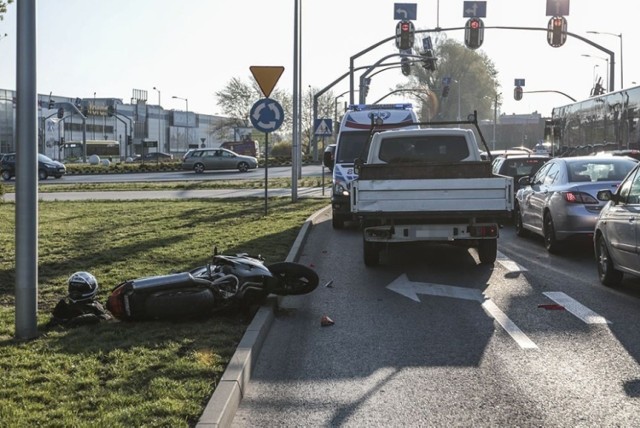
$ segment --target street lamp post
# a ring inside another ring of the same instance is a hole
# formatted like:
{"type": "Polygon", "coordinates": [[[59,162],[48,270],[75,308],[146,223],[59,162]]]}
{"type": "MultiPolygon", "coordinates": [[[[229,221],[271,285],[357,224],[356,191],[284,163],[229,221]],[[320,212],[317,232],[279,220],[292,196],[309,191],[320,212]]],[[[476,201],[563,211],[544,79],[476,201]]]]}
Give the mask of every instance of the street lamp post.
{"type": "MultiPolygon", "coordinates": [[[[603,57],[587,54],[582,54],[583,57],[587,57],[594,58],[606,61],[607,67],[607,77],[606,82],[607,80],[607,87],[604,89],[608,92],[612,90],[613,90],[613,88],[609,88],[609,59],[605,57],[603,57]]],[[[595,74],[594,76],[594,83],[595,81],[595,74]]],[[[595,71],[595,66],[594,68],[594,73],[595,71]]]]}
{"type": "MultiPolygon", "coordinates": [[[[161,91],[154,86],[153,89],[154,90],[158,92],[158,105],[159,109],[158,118],[158,145],[159,147],[163,147],[162,143],[161,120],[161,91]]],[[[170,152],[170,146],[169,148],[168,146],[164,148],[167,152],[170,152]]]]}
{"type": "Polygon", "coordinates": [[[187,150],[189,147],[189,113],[188,104],[188,100],[189,99],[176,96],[172,96],[173,99],[179,99],[185,101],[186,105],[186,125],[187,131],[186,129],[186,134],[187,150]]]}
{"type": "MultiPolygon", "coordinates": [[[[623,73],[623,42],[622,33],[618,34],[606,32],[592,31],[587,31],[587,33],[592,34],[601,34],[614,36],[619,38],[620,40],[620,86],[621,90],[624,86],[623,73]]],[[[615,88],[611,88],[612,92],[615,88]]]]}
{"type": "Polygon", "coordinates": [[[95,134],[95,115],[96,97],[96,92],[94,92],[93,97],[94,99],[92,112],[93,120],[93,140],[95,140],[96,139],[95,134]]]}

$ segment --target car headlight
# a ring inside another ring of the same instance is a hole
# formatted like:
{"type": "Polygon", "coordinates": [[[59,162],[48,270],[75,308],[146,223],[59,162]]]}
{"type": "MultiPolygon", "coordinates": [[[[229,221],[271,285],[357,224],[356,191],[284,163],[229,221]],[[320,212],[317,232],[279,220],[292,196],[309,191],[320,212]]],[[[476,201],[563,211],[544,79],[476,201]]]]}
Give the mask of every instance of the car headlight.
{"type": "Polygon", "coordinates": [[[333,190],[335,195],[348,196],[349,196],[350,193],[347,184],[343,182],[335,182],[333,190]]]}

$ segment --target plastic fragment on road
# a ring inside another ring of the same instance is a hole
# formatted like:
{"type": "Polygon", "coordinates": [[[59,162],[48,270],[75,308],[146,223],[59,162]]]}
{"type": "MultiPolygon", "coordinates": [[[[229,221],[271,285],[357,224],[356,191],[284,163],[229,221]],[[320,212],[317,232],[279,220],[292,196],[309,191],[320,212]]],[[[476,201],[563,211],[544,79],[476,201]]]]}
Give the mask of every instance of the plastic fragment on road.
{"type": "Polygon", "coordinates": [[[325,285],[325,287],[329,288],[333,288],[333,280],[328,281],[325,285]]]}
{"type": "Polygon", "coordinates": [[[542,308],[548,310],[565,310],[565,307],[561,305],[557,304],[542,304],[537,306],[539,307],[537,308],[542,308]]]}
{"type": "Polygon", "coordinates": [[[325,315],[321,318],[321,326],[325,327],[334,325],[335,323],[332,319],[325,315]]]}

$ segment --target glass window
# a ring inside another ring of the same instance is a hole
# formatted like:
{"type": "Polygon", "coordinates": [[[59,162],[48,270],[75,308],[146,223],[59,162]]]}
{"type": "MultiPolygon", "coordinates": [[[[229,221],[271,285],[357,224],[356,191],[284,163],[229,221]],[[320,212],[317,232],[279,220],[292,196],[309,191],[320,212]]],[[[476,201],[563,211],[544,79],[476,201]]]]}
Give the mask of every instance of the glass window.
{"type": "Polygon", "coordinates": [[[551,163],[549,163],[545,165],[539,170],[531,181],[531,184],[542,184],[543,180],[547,173],[547,172],[551,166],[551,163]]]}
{"type": "Polygon", "coordinates": [[[547,185],[551,185],[556,181],[559,176],[561,169],[559,164],[557,163],[552,163],[544,179],[543,184],[547,185]]]}

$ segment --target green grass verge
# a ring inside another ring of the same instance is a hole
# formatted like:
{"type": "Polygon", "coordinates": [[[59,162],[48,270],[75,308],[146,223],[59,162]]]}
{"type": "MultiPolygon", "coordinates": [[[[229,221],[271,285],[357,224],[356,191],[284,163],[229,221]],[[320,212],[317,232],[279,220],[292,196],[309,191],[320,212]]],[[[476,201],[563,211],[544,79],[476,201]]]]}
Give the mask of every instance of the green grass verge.
{"type": "Polygon", "coordinates": [[[95,274],[100,284],[99,300],[104,303],[111,288],[123,280],[186,270],[205,263],[209,259],[213,244],[226,253],[246,252],[263,254],[268,262],[284,261],[302,225],[309,215],[328,204],[326,200],[302,199],[295,203],[285,198],[269,199],[269,214],[264,216],[264,200],[220,200],[39,202],[38,338],[24,342],[15,341],[15,204],[0,203],[0,295],[0,420],[3,426],[148,426],[184,427],[195,425],[245,330],[250,318],[237,313],[218,314],[201,321],[165,322],[112,322],[70,329],[47,327],[51,312],[58,300],[66,295],[66,280],[74,271],[85,270],[95,274]]]}

